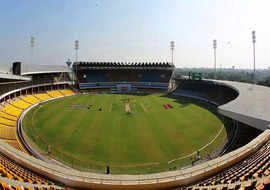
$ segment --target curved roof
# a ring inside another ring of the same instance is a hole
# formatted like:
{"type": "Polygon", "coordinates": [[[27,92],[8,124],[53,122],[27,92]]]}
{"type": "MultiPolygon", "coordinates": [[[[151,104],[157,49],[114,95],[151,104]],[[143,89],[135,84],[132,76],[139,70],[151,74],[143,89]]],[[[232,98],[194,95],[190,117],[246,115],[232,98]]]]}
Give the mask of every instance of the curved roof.
{"type": "Polygon", "coordinates": [[[65,72],[69,72],[69,70],[67,66],[65,65],[40,65],[30,64],[32,65],[26,64],[22,64],[22,72],[21,70],[22,75],[36,74],[43,73],[54,73],[65,72]]]}
{"type": "MultiPolygon", "coordinates": [[[[21,66],[21,75],[37,74],[42,73],[54,73],[65,72],[69,72],[69,68],[64,64],[58,65],[49,65],[51,64],[46,65],[30,64],[26,64],[22,63],[21,66]]],[[[13,73],[12,72],[12,64],[0,64],[0,73],[9,74],[13,73]]]]}
{"type": "Polygon", "coordinates": [[[270,88],[268,87],[252,84],[238,82],[224,81],[217,81],[217,82],[226,84],[237,90],[239,92],[239,96],[236,99],[218,107],[219,112],[231,118],[247,124],[253,127],[258,128],[264,130],[269,128],[270,120],[270,88]]]}

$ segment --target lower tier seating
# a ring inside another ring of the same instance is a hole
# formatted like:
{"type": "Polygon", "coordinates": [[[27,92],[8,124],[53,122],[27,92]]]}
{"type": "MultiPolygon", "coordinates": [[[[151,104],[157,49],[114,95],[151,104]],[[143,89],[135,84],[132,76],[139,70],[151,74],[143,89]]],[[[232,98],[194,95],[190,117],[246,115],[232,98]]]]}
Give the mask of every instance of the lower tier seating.
{"type": "Polygon", "coordinates": [[[39,94],[34,94],[35,97],[41,101],[48,100],[52,98],[53,97],[51,97],[46,93],[41,93],[39,94]]]}
{"type": "MultiPolygon", "coordinates": [[[[9,100],[9,102],[4,102],[1,107],[0,114],[0,139],[2,139],[11,146],[21,151],[26,152],[26,151],[22,145],[18,142],[16,134],[16,129],[17,121],[22,112],[30,106],[37,103],[46,100],[53,98],[47,94],[50,94],[56,96],[54,97],[60,96],[64,96],[59,92],[55,90],[52,92],[49,91],[46,93],[37,94],[33,95],[29,95],[18,97],[17,96],[15,100],[9,100]]],[[[67,89],[63,91],[69,95],[74,94],[73,91],[67,89]]]]}
{"type": "Polygon", "coordinates": [[[74,92],[72,90],[68,89],[62,89],[64,90],[59,90],[60,93],[66,96],[70,95],[74,95],[74,92]]]}
{"type": "Polygon", "coordinates": [[[11,102],[11,104],[20,109],[24,109],[28,108],[31,104],[24,101],[19,98],[16,99],[11,102]]]}
{"type": "Polygon", "coordinates": [[[13,162],[4,156],[0,154],[0,173],[2,177],[8,177],[6,178],[17,180],[23,182],[38,184],[53,184],[52,182],[47,180],[40,176],[24,168],[13,162]]]}
{"type": "Polygon", "coordinates": [[[2,111],[17,118],[18,118],[23,111],[22,109],[19,109],[15,107],[8,103],[6,103],[4,107],[3,107],[1,111],[2,111]]]}
{"type": "Polygon", "coordinates": [[[35,97],[36,96],[30,95],[26,95],[28,96],[22,96],[21,99],[28,103],[33,104],[35,104],[39,102],[40,100],[35,97]]]}
{"type": "Polygon", "coordinates": [[[0,124],[11,126],[15,126],[14,127],[16,126],[16,121],[7,119],[6,118],[0,117],[0,124]]]}
{"type": "Polygon", "coordinates": [[[63,96],[60,92],[56,90],[51,90],[53,91],[47,91],[47,94],[52,97],[59,97],[63,96]]]}
{"type": "MultiPolygon", "coordinates": [[[[222,185],[226,185],[236,183],[243,183],[261,178],[262,177],[269,177],[270,175],[270,141],[269,141],[263,145],[259,150],[247,158],[243,160],[231,167],[226,169],[223,171],[213,176],[206,179],[191,187],[191,189],[209,189],[216,188],[216,186],[222,185]]],[[[254,189],[254,186],[251,188],[250,189],[254,189]]]]}
{"type": "Polygon", "coordinates": [[[15,121],[18,119],[16,117],[1,111],[0,112],[0,117],[4,118],[15,121]]]}
{"type": "Polygon", "coordinates": [[[11,127],[4,125],[0,124],[0,138],[4,139],[15,140],[16,140],[16,127],[11,127]]]}

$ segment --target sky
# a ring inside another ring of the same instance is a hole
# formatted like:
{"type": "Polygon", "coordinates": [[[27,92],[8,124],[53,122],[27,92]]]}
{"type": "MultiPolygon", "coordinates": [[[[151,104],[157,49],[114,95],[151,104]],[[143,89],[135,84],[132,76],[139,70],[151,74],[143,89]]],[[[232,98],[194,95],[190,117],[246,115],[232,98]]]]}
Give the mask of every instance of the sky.
{"type": "Polygon", "coordinates": [[[10,64],[15,61],[20,61],[24,64],[50,64],[59,65],[64,64],[68,59],[75,60],[74,40],[79,40],[78,61],[102,61],[125,62],[171,62],[170,40],[175,42],[174,57],[174,63],[178,68],[206,67],[210,68],[214,67],[213,46],[213,40],[217,39],[217,67],[228,68],[234,67],[239,68],[253,68],[253,56],[251,32],[256,30],[256,68],[270,68],[270,0],[264,0],[132,0],[48,0],[44,1],[30,0],[2,0],[0,7],[0,64],[10,64]],[[35,45],[31,51],[30,40],[31,36],[35,36],[35,45]]]}

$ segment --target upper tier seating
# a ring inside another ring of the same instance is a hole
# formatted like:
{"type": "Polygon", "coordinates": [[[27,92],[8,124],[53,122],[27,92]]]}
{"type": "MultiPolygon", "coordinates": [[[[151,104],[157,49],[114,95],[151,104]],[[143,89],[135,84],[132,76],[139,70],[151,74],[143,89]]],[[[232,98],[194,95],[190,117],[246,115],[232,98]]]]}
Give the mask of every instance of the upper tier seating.
{"type": "Polygon", "coordinates": [[[170,79],[172,72],[173,71],[167,70],[143,70],[145,71],[139,70],[108,70],[110,71],[104,70],[90,70],[86,71],[81,71],[76,75],[78,75],[78,79],[80,83],[90,83],[111,82],[151,82],[168,83],[170,79]]]}

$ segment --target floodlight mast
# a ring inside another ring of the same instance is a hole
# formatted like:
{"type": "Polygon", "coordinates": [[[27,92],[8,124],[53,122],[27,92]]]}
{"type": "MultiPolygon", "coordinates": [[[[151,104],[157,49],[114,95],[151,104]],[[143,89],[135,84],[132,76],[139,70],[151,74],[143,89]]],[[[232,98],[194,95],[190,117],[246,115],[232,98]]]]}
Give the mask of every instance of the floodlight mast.
{"type": "Polygon", "coordinates": [[[216,79],[216,54],[217,44],[217,40],[213,40],[213,44],[214,54],[214,79],[216,79]]]}
{"type": "MultiPolygon", "coordinates": [[[[75,69],[76,73],[75,71],[76,74],[76,80],[78,80],[77,75],[78,60],[78,56],[79,42],[78,40],[75,40],[75,51],[76,55],[75,53],[75,58],[76,66],[75,64],[76,70],[75,69]]],[[[75,79],[74,80],[75,82],[75,79]]]]}
{"type": "Polygon", "coordinates": [[[175,42],[173,41],[170,42],[171,54],[171,64],[174,65],[173,53],[175,46],[175,42]]]}
{"type": "Polygon", "coordinates": [[[256,81],[255,76],[256,71],[255,68],[256,70],[255,63],[255,50],[256,36],[256,32],[254,31],[252,31],[252,36],[253,50],[253,81],[255,85],[256,83],[255,79],[256,81]]]}
{"type": "Polygon", "coordinates": [[[32,64],[34,51],[35,42],[35,38],[36,37],[32,36],[30,38],[30,64],[32,64]]]}
{"type": "Polygon", "coordinates": [[[78,60],[78,53],[79,45],[79,41],[77,40],[75,40],[75,54],[76,52],[75,59],[76,63],[78,60]]]}

